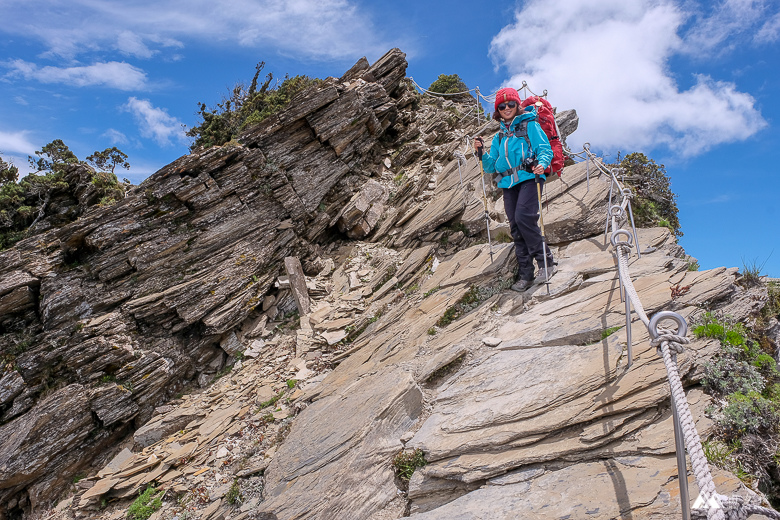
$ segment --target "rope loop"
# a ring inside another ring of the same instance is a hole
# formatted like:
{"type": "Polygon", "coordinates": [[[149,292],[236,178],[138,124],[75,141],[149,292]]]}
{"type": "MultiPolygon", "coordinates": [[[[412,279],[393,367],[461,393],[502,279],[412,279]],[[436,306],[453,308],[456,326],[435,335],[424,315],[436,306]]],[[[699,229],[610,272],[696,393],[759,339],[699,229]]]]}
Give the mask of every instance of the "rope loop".
{"type": "Polygon", "coordinates": [[[650,341],[650,345],[657,348],[658,355],[662,355],[662,347],[664,344],[668,344],[669,349],[675,353],[680,354],[684,352],[683,344],[687,344],[691,341],[686,337],[673,334],[663,334],[657,338],[650,341]]]}
{"type": "MultiPolygon", "coordinates": [[[[663,333],[668,331],[664,329],[660,331],[658,327],[660,322],[664,320],[669,319],[676,322],[678,326],[677,335],[681,337],[687,336],[688,328],[687,322],[685,320],[680,314],[670,311],[662,311],[655,314],[649,323],[648,328],[649,333],[652,339],[658,338],[663,333]]],[[[684,343],[689,343],[689,340],[685,339],[684,343]]]]}
{"type": "Polygon", "coordinates": [[[717,513],[721,513],[720,518],[724,518],[724,520],[746,520],[753,515],[761,515],[771,519],[780,519],[780,513],[772,509],[752,504],[746,504],[743,497],[736,495],[729,497],[719,496],[723,508],[713,506],[708,509],[704,508],[700,508],[692,509],[691,516],[693,520],[707,520],[711,518],[716,518],[717,513]]]}
{"type": "Polygon", "coordinates": [[[727,520],[746,520],[749,515],[748,511],[744,506],[744,499],[739,496],[734,496],[722,501],[725,515],[727,520]]]}
{"type": "Polygon", "coordinates": [[[614,205],[610,207],[609,212],[610,216],[620,218],[624,215],[624,210],[622,206],[620,205],[614,205]]]}
{"type": "Polygon", "coordinates": [[[633,245],[633,236],[627,230],[621,229],[616,229],[611,235],[610,240],[613,246],[617,248],[621,246],[626,247],[630,249],[633,245]],[[628,240],[618,240],[618,236],[625,235],[628,240]]]}

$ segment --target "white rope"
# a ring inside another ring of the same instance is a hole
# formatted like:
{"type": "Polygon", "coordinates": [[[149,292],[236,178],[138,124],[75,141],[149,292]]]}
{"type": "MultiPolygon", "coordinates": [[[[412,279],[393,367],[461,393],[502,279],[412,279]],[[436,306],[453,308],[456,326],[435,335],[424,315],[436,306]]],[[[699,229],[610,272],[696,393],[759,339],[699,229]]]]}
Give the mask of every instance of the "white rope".
{"type": "MultiPolygon", "coordinates": [[[[780,513],[771,509],[744,503],[741,497],[735,496],[730,498],[717,493],[706,456],[689,407],[678,369],[677,356],[690,341],[685,335],[687,331],[682,317],[676,315],[684,323],[680,324],[681,335],[673,334],[665,330],[658,330],[657,324],[648,318],[631,279],[628,262],[628,257],[631,251],[633,235],[620,227],[621,221],[627,221],[626,210],[630,211],[632,194],[630,189],[625,189],[615,174],[616,170],[609,170],[591,154],[588,148],[584,147],[585,155],[603,172],[609,175],[622,198],[620,204],[610,206],[608,220],[611,224],[612,234],[611,240],[618,260],[618,274],[626,300],[632,304],[637,315],[647,328],[652,338],[650,345],[656,347],[664,361],[670,386],[672,399],[676,408],[686,448],[700,493],[700,506],[691,510],[692,516],[698,519],[717,520],[745,520],[752,514],[760,514],[771,518],[780,520],[780,513]],[[626,240],[619,240],[620,236],[630,237],[626,240]]],[[[627,303],[627,328],[630,327],[630,308],[627,303]]],[[[687,475],[681,474],[678,478],[685,479],[687,475]]],[[[630,344],[630,332],[628,332],[628,341],[630,344]]]]}
{"type": "MultiPolygon", "coordinates": [[[[671,394],[676,406],[684,436],[686,448],[691,461],[691,465],[706,509],[707,520],[725,520],[722,499],[727,498],[717,495],[706,457],[701,446],[701,441],[695,426],[679,374],[676,357],[677,351],[681,351],[683,342],[685,344],[690,343],[687,337],[677,336],[666,334],[651,341],[651,346],[659,347],[666,368],[671,390],[671,394]],[[676,344],[674,355],[671,351],[670,343],[676,344]]],[[[686,478],[683,474],[679,478],[686,478]]]]}

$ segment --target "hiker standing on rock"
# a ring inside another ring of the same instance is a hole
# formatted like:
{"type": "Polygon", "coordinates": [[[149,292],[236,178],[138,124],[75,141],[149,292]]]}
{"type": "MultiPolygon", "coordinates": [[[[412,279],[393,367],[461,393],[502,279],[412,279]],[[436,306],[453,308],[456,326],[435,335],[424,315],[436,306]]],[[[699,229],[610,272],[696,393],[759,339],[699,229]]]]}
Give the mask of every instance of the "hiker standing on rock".
{"type": "Polygon", "coordinates": [[[534,281],[534,259],[540,268],[535,281],[547,281],[556,271],[553,261],[553,255],[544,242],[538,223],[540,202],[540,195],[535,184],[538,175],[541,190],[546,179],[544,172],[553,159],[553,153],[548,139],[536,120],[536,110],[531,106],[523,110],[518,92],[510,87],[497,91],[493,119],[500,122],[500,132],[493,138],[489,154],[482,155],[483,143],[481,137],[474,140],[475,152],[482,157],[483,168],[486,173],[498,173],[497,186],[503,189],[504,208],[510,224],[510,229],[515,245],[515,251],[519,266],[519,270],[516,281],[511,288],[517,291],[525,291],[534,281]],[[545,253],[547,267],[545,271],[545,253]]]}

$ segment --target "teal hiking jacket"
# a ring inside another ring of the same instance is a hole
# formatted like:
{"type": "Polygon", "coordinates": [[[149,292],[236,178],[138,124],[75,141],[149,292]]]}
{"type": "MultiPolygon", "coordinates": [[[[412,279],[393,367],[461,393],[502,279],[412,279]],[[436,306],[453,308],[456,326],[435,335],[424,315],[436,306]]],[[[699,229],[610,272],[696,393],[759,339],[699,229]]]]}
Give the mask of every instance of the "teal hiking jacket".
{"type": "MultiPolygon", "coordinates": [[[[500,140],[500,133],[496,134],[491,143],[489,154],[483,155],[483,168],[485,172],[502,174],[497,182],[498,188],[508,188],[527,180],[534,179],[535,175],[522,169],[522,163],[525,158],[534,155],[545,169],[550,165],[553,155],[548,139],[536,120],[536,110],[527,111],[516,116],[508,127],[501,121],[500,126],[505,135],[500,140]],[[524,138],[514,136],[514,131],[523,121],[527,121],[527,135],[532,147],[529,151],[528,143],[524,138]]],[[[543,173],[541,178],[546,179],[543,173]]]]}

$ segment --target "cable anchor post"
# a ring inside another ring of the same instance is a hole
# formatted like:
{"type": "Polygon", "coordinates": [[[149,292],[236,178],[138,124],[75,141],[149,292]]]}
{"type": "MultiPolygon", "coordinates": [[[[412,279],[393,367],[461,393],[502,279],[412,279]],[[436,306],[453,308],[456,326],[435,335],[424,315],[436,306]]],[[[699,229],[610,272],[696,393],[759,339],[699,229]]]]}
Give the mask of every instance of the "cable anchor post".
{"type": "Polygon", "coordinates": [[[633,195],[632,189],[628,187],[624,187],[623,191],[623,195],[626,200],[627,198],[627,207],[631,225],[634,237],[634,241],[637,247],[637,254],[639,259],[641,259],[641,252],[639,244],[638,237],[633,214],[631,202],[633,195]]]}
{"type": "MultiPolygon", "coordinates": [[[[631,368],[633,361],[631,315],[631,307],[632,303],[629,297],[628,291],[623,282],[623,272],[621,267],[622,263],[618,261],[619,278],[621,294],[621,298],[624,300],[626,313],[627,355],[628,359],[627,364],[627,368],[631,368]]],[[[617,255],[623,255],[623,248],[630,249],[633,245],[633,236],[627,231],[622,229],[618,229],[612,232],[610,239],[611,244],[615,247],[617,255]],[[627,238],[623,240],[618,239],[622,234],[627,238]]],[[[610,212],[614,218],[620,217],[624,209],[620,206],[616,205],[610,208],[610,212]]]]}
{"type": "Polygon", "coordinates": [[[462,177],[461,162],[466,162],[466,158],[465,157],[460,151],[456,151],[453,155],[456,157],[458,165],[459,176],[460,182],[460,188],[463,189],[463,182],[462,177]]]}
{"type": "MultiPolygon", "coordinates": [[[[687,468],[685,456],[686,452],[684,434],[680,419],[680,415],[675,400],[674,395],[672,393],[671,402],[675,440],[676,455],[678,471],[678,479],[683,520],[691,520],[691,509],[690,496],[688,487],[687,468]]],[[[650,320],[648,327],[649,334],[654,341],[661,336],[657,328],[661,321],[665,319],[670,319],[676,322],[678,326],[677,336],[686,336],[688,327],[684,318],[677,313],[669,311],[661,311],[653,316],[650,320]]]]}
{"type": "Polygon", "coordinates": [[[590,149],[589,151],[590,144],[586,142],[583,145],[583,150],[585,151],[586,171],[586,176],[587,188],[586,192],[589,192],[589,188],[590,166],[590,149]]]}
{"type": "Polygon", "coordinates": [[[478,86],[475,88],[476,112],[476,122],[479,127],[480,121],[480,100],[479,102],[480,94],[480,90],[478,86]]]}

